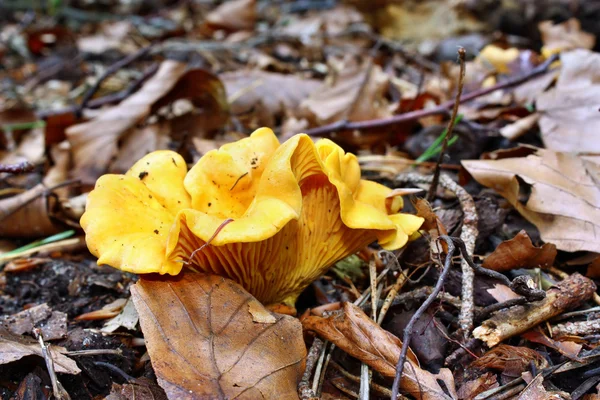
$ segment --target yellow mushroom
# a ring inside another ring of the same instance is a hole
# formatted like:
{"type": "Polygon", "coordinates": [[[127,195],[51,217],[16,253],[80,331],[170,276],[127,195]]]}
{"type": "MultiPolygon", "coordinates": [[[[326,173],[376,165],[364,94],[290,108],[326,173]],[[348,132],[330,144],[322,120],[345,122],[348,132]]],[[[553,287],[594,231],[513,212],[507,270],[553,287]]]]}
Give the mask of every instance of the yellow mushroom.
{"type": "Polygon", "coordinates": [[[81,220],[89,250],[98,257],[98,263],[137,273],[179,274],[183,267],[227,277],[238,282],[264,304],[284,303],[292,306],[303,289],[325,272],[334,263],[376,240],[386,249],[399,249],[421,225],[422,219],[413,215],[398,213],[403,202],[385,200],[392,190],[375,182],[360,179],[360,170],[356,157],[329,140],[319,140],[316,144],[306,135],[296,135],[280,145],[271,129],[261,128],[246,138],[209,152],[188,172],[184,160],[173,151],[156,151],[139,160],[125,175],[105,175],[98,180],[95,188],[89,195],[86,210],[81,220]]]}

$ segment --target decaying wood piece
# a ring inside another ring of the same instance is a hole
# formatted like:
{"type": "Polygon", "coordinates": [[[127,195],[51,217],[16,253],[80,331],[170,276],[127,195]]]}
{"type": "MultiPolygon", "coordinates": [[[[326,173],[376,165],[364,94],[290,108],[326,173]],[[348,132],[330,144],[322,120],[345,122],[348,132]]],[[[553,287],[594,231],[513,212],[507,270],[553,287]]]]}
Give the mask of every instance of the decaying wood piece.
{"type": "Polygon", "coordinates": [[[490,347],[494,346],[504,340],[527,330],[567,310],[578,306],[591,298],[597,287],[593,281],[579,274],[575,273],[547,291],[547,297],[542,300],[511,308],[505,312],[495,314],[492,318],[485,321],[473,331],[474,337],[483,341],[490,347]]]}
{"type": "Polygon", "coordinates": [[[600,333],[600,319],[592,319],[594,320],[578,321],[572,322],[568,322],[564,324],[559,324],[552,328],[552,336],[567,336],[571,335],[576,336],[583,336],[596,334],[600,333]]]}

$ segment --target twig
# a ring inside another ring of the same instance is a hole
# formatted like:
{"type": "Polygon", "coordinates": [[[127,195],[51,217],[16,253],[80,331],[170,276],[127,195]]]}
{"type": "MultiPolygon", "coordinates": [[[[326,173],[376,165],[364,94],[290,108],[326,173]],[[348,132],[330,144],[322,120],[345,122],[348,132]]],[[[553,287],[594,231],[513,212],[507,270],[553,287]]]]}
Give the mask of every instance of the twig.
{"type": "Polygon", "coordinates": [[[36,167],[27,161],[15,164],[0,164],[0,173],[6,173],[19,174],[31,172],[36,167]]]}
{"type": "Polygon", "coordinates": [[[49,350],[49,346],[44,342],[41,329],[37,328],[34,328],[33,331],[34,336],[38,339],[41,347],[43,357],[45,361],[49,376],[51,381],[54,397],[59,400],[69,400],[70,397],[58,380],[56,374],[54,367],[54,361],[51,354],[49,350]]]}
{"type": "MultiPolygon", "coordinates": [[[[337,370],[346,378],[354,382],[358,383],[360,380],[360,378],[350,373],[346,370],[340,365],[336,362],[332,360],[331,365],[337,370]]],[[[370,384],[374,389],[386,396],[391,396],[391,392],[389,389],[374,382],[370,384]]],[[[402,400],[407,399],[404,395],[399,394],[397,398],[402,400]]]]}
{"type": "MultiPolygon", "coordinates": [[[[490,348],[505,339],[514,336],[550,319],[566,310],[579,306],[591,298],[597,287],[593,281],[575,272],[568,278],[560,282],[555,286],[549,289],[546,298],[535,302],[512,308],[504,312],[495,314],[489,319],[483,322],[473,332],[474,337],[483,340],[490,348]]],[[[513,287],[516,280],[522,277],[518,277],[513,280],[513,287]]]]}
{"type": "Polygon", "coordinates": [[[438,294],[441,292],[443,285],[452,265],[452,258],[455,251],[455,247],[452,239],[447,236],[440,236],[439,239],[443,240],[447,243],[448,251],[444,264],[444,267],[440,275],[433,291],[427,299],[412,316],[404,331],[402,343],[401,353],[396,366],[396,373],[392,387],[392,392],[391,399],[396,399],[398,395],[400,383],[409,346],[411,341],[413,328],[416,322],[435,300],[438,294]]]}
{"type": "Polygon", "coordinates": [[[317,337],[315,337],[312,344],[306,359],[306,367],[300,382],[298,385],[298,392],[301,400],[307,400],[316,397],[315,392],[311,388],[309,382],[313,370],[315,366],[321,352],[324,344],[322,340],[317,337]]]}
{"type": "Polygon", "coordinates": [[[440,165],[441,165],[447,149],[449,140],[452,137],[454,126],[456,122],[457,115],[464,84],[465,70],[465,60],[466,52],[464,48],[460,47],[458,50],[458,54],[460,66],[460,71],[458,81],[457,93],[448,126],[446,130],[447,132],[444,138],[434,172],[432,182],[426,199],[429,203],[434,199],[438,184],[440,175],[440,165]]]}
{"type": "MultiPolygon", "coordinates": [[[[320,136],[337,132],[344,130],[358,130],[385,127],[434,115],[443,114],[447,112],[450,108],[454,106],[455,101],[451,100],[429,109],[419,110],[402,114],[387,118],[353,122],[337,121],[330,124],[305,131],[306,134],[313,136],[320,136]]],[[[559,58],[556,54],[524,75],[510,79],[487,88],[478,89],[462,96],[460,100],[460,104],[470,101],[476,98],[484,96],[497,90],[509,88],[520,84],[547,72],[549,66],[559,58]]]]}
{"type": "MultiPolygon", "coordinates": [[[[145,81],[149,79],[158,70],[159,64],[156,63],[146,69],[140,78],[135,81],[126,89],[116,93],[107,95],[96,99],[92,99],[88,102],[87,107],[89,109],[96,109],[101,107],[119,102],[130,96],[133,92],[137,91],[145,81]]],[[[55,110],[44,110],[36,112],[36,116],[41,119],[46,119],[53,116],[76,113],[82,107],[78,106],[69,106],[64,108],[55,110]]]]}
{"type": "Polygon", "coordinates": [[[101,76],[97,79],[95,83],[85,94],[76,112],[77,117],[80,118],[83,110],[88,104],[91,99],[98,90],[103,82],[109,77],[121,69],[129,65],[135,61],[149,53],[154,44],[142,48],[136,52],[125,57],[108,67],[101,76]]]}
{"type": "Polygon", "coordinates": [[[94,349],[84,350],[70,351],[63,354],[70,356],[87,356],[104,355],[108,354],[113,355],[123,356],[123,351],[120,348],[116,349],[94,349]]]}
{"type": "Polygon", "coordinates": [[[406,273],[401,269],[398,277],[395,283],[392,287],[382,305],[379,315],[377,319],[377,324],[381,325],[394,299],[406,281],[407,277],[406,273]]]}
{"type": "MultiPolygon", "coordinates": [[[[466,339],[469,335],[473,327],[473,319],[474,305],[473,292],[474,272],[470,267],[467,261],[471,259],[475,247],[475,243],[478,235],[478,216],[474,201],[471,195],[463,188],[446,175],[441,175],[439,183],[442,187],[455,193],[460,202],[463,213],[463,224],[461,229],[460,238],[465,249],[462,255],[466,255],[461,262],[462,278],[461,296],[462,300],[459,317],[459,323],[462,336],[466,339]]],[[[431,176],[424,176],[412,173],[402,174],[396,179],[412,182],[410,183],[431,183],[433,179],[431,176]]],[[[504,275],[500,274],[503,278],[507,279],[504,275]]]]}
{"type": "MultiPolygon", "coordinates": [[[[371,317],[375,322],[377,319],[377,302],[378,298],[377,289],[377,275],[375,257],[371,257],[369,264],[370,287],[371,293],[371,317]]],[[[363,362],[361,365],[361,372],[359,392],[359,400],[369,400],[371,373],[367,364],[363,362]]]]}

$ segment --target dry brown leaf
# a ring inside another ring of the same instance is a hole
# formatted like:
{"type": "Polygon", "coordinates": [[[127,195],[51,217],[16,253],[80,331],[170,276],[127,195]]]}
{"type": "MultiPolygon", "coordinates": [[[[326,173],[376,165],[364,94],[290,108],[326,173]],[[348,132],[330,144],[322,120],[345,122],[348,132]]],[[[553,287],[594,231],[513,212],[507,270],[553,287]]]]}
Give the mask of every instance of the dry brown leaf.
{"type": "Polygon", "coordinates": [[[392,115],[392,110],[385,97],[391,78],[377,65],[358,65],[349,58],[341,63],[334,79],[301,103],[301,111],[303,116],[318,124],[324,124],[346,118],[351,121],[358,121],[388,117],[392,115]]]}
{"type": "Polygon", "coordinates": [[[102,320],[116,317],[122,311],[126,304],[128,300],[126,299],[118,299],[97,310],[82,314],[76,317],[75,320],[82,320],[86,321],[97,320],[102,320]]]}
{"type": "MultiPolygon", "coordinates": [[[[0,329],[0,365],[9,363],[20,359],[27,356],[34,355],[42,357],[42,351],[39,342],[21,337],[0,329]]],[[[52,345],[49,346],[50,354],[54,362],[54,368],[57,373],[78,374],[81,372],[75,361],[65,356],[66,349],[62,347],[52,345]]]]}
{"type": "Polygon", "coordinates": [[[0,200],[0,220],[3,222],[0,225],[0,237],[7,237],[33,238],[37,237],[48,236],[59,232],[63,229],[50,215],[50,211],[54,210],[57,206],[56,199],[49,195],[48,190],[43,184],[38,184],[27,191],[11,197],[0,200]]]}
{"type": "Polygon", "coordinates": [[[546,269],[552,266],[557,253],[556,246],[551,243],[547,243],[540,247],[535,247],[531,241],[525,230],[521,230],[517,235],[511,239],[500,243],[494,251],[490,255],[486,257],[483,263],[483,267],[497,271],[503,272],[518,268],[539,268],[546,269]]]}
{"type": "Polygon", "coordinates": [[[128,383],[124,383],[123,385],[117,384],[113,382],[110,394],[103,400],[166,400],[167,397],[162,389],[156,383],[149,379],[144,377],[134,379],[136,382],[128,383]]]}
{"type": "Polygon", "coordinates": [[[280,30],[283,34],[296,37],[306,42],[311,38],[320,35],[324,33],[329,36],[335,36],[345,31],[352,24],[362,23],[364,20],[363,16],[353,7],[342,4],[338,4],[333,8],[328,10],[324,10],[305,16],[287,15],[282,15],[282,26],[280,30]]]}
{"type": "Polygon", "coordinates": [[[539,122],[543,140],[546,147],[550,150],[568,152],[600,152],[600,114],[597,106],[600,102],[600,54],[582,48],[561,54],[561,69],[555,87],[539,95],[536,100],[536,108],[541,114],[539,122]]]}
{"type": "MultiPolygon", "coordinates": [[[[358,307],[345,301],[342,313],[333,315],[326,318],[315,316],[307,316],[302,322],[305,329],[316,332],[323,338],[330,341],[347,353],[365,363],[383,375],[389,377],[395,377],[396,364],[400,355],[402,343],[398,337],[383,329],[373,321],[358,307]]],[[[448,369],[441,369],[439,375],[434,375],[420,368],[416,356],[409,351],[401,385],[401,390],[419,399],[447,399],[456,398],[453,377],[448,369]],[[442,379],[452,394],[447,395],[435,379],[442,379]]]]}
{"type": "Polygon", "coordinates": [[[518,400],[552,400],[569,399],[572,397],[565,392],[557,391],[547,391],[544,387],[543,383],[544,379],[544,375],[540,373],[535,377],[521,393],[517,399],[518,400]]]}
{"type": "Polygon", "coordinates": [[[514,122],[502,127],[499,131],[501,135],[510,140],[514,140],[520,137],[526,133],[534,127],[537,123],[540,117],[540,113],[534,113],[519,119],[514,122]]]}
{"type": "Polygon", "coordinates": [[[458,397],[460,399],[473,399],[479,394],[486,391],[499,386],[496,375],[489,372],[477,375],[474,379],[467,381],[462,384],[457,391],[458,397]]]}
{"type": "Polygon", "coordinates": [[[180,98],[188,98],[197,106],[202,105],[217,114],[221,114],[227,107],[223,86],[217,77],[211,73],[202,69],[188,70],[186,64],[168,60],[163,62],[157,72],[135,93],[116,106],[108,108],[90,121],[69,127],[66,132],[73,151],[74,160],[73,177],[79,179],[85,184],[93,184],[98,176],[106,172],[108,166],[118,150],[118,142],[138,124],[142,122],[154,111],[180,98]]]}
{"type": "Polygon", "coordinates": [[[249,399],[262,398],[297,399],[297,385],[304,370],[305,347],[300,324],[295,318],[274,314],[275,323],[255,323],[249,309],[250,304],[255,309],[261,304],[236,283],[221,277],[187,273],[171,278],[141,278],[132,288],[132,297],[139,314],[140,322],[158,381],[171,399],[189,398],[249,399]]]}
{"type": "Polygon", "coordinates": [[[539,329],[535,329],[524,333],[520,336],[532,342],[542,344],[555,350],[572,360],[577,361],[579,360],[578,355],[582,348],[582,344],[580,344],[570,341],[558,341],[551,338],[546,335],[539,329]]]}
{"type": "Polygon", "coordinates": [[[224,2],[213,10],[207,15],[202,29],[207,33],[221,29],[229,31],[249,30],[253,29],[257,18],[256,7],[256,0],[233,0],[224,2]]]}
{"type": "Polygon", "coordinates": [[[467,170],[480,184],[492,188],[508,200],[519,213],[538,228],[543,242],[552,243],[560,250],[573,252],[586,250],[600,253],[600,165],[572,154],[555,152],[550,150],[523,148],[517,149],[529,155],[520,157],[511,157],[516,151],[491,153],[495,160],[468,160],[461,162],[467,170]]]}
{"type": "Polygon", "coordinates": [[[1,326],[16,335],[31,334],[34,328],[37,327],[41,329],[44,340],[54,340],[66,337],[67,333],[67,314],[59,311],[54,311],[45,303],[44,303],[11,315],[7,315],[0,318],[0,326],[1,326]]]}
{"type": "Polygon", "coordinates": [[[575,17],[561,23],[555,24],[551,21],[544,21],[538,24],[538,28],[540,31],[543,44],[543,53],[547,55],[564,51],[572,50],[577,48],[592,49],[596,40],[593,34],[582,31],[580,22],[575,17]]]}
{"type": "Polygon", "coordinates": [[[262,103],[268,113],[275,115],[280,115],[287,110],[295,110],[304,99],[323,85],[320,81],[313,79],[305,79],[299,76],[267,72],[255,70],[247,71],[228,72],[219,75],[225,86],[232,114],[250,113],[257,104],[262,103]]]}
{"type": "Polygon", "coordinates": [[[470,367],[481,369],[490,369],[503,371],[508,367],[512,368],[513,373],[517,369],[519,374],[529,369],[532,361],[538,369],[542,369],[548,366],[548,363],[542,355],[536,351],[527,347],[499,344],[471,363],[470,367]]]}

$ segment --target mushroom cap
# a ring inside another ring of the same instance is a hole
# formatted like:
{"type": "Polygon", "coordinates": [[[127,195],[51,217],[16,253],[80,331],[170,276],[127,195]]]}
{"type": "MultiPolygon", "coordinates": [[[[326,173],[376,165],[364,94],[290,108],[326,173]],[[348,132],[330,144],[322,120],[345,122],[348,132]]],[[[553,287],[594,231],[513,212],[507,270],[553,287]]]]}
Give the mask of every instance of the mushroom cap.
{"type": "MultiPolygon", "coordinates": [[[[153,152],[141,159],[124,175],[105,175],[98,180],[95,188],[89,195],[86,210],[81,220],[89,250],[98,257],[98,263],[137,273],[178,274],[185,265],[198,271],[226,276],[237,281],[265,304],[284,302],[292,305],[301,291],[337,261],[376,240],[386,249],[396,249],[405,245],[411,235],[418,230],[422,222],[422,218],[386,209],[386,198],[393,190],[374,182],[360,179],[360,168],[354,155],[345,152],[331,140],[323,139],[315,143],[305,134],[296,135],[280,145],[271,129],[261,128],[246,138],[206,153],[188,173],[185,162],[177,153],[170,151],[153,152]]],[[[400,208],[402,202],[394,201],[395,208],[400,208]]]]}

